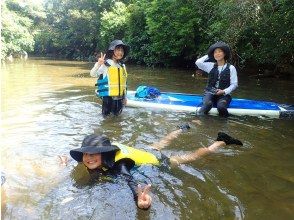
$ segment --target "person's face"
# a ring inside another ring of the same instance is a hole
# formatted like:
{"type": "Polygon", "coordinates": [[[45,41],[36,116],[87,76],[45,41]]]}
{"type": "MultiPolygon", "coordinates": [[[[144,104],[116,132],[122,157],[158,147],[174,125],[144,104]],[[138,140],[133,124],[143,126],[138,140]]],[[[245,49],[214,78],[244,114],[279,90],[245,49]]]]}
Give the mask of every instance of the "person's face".
{"type": "Polygon", "coordinates": [[[84,164],[87,168],[92,170],[93,169],[99,168],[102,164],[102,159],[101,154],[93,154],[83,153],[83,162],[84,164]]]}
{"type": "Polygon", "coordinates": [[[220,48],[216,48],[214,51],[214,54],[213,54],[216,61],[223,61],[225,56],[225,53],[220,48]]]}
{"type": "Polygon", "coordinates": [[[117,60],[121,60],[123,58],[124,54],[124,50],[122,46],[117,46],[116,48],[115,46],[113,58],[117,60]]]}

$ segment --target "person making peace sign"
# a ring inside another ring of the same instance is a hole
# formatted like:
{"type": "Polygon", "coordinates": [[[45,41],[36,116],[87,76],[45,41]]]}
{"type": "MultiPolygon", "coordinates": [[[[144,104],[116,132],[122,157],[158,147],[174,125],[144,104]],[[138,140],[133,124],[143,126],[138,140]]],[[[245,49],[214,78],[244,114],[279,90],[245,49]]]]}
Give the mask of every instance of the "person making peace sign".
{"type": "Polygon", "coordinates": [[[129,47],[123,41],[119,40],[115,40],[110,43],[106,54],[101,53],[101,55],[98,59],[93,68],[91,69],[90,74],[93,77],[98,77],[97,83],[96,85],[98,86],[97,93],[102,100],[102,112],[103,118],[111,114],[111,113],[116,116],[121,114],[123,106],[125,105],[126,99],[125,99],[127,91],[127,73],[125,65],[122,61],[127,55],[129,51],[129,47]]]}
{"type": "MultiPolygon", "coordinates": [[[[199,148],[194,151],[182,155],[169,157],[169,158],[160,152],[157,158],[154,154],[118,143],[111,143],[109,139],[106,136],[94,134],[86,136],[83,141],[81,147],[76,149],[70,150],[71,157],[78,162],[80,162],[86,167],[91,179],[95,179],[105,175],[119,175],[126,180],[133,194],[135,202],[140,209],[148,209],[151,205],[152,199],[149,193],[151,186],[150,184],[141,187],[134,178],[130,172],[135,166],[148,165],[160,166],[161,165],[169,166],[169,164],[174,165],[191,162],[216,151],[220,148],[231,144],[242,145],[242,142],[222,132],[219,132],[216,141],[208,147],[199,148]]],[[[153,144],[151,148],[159,151],[169,144],[183,132],[187,131],[191,127],[187,124],[181,126],[176,130],[170,133],[158,142],[153,144]]]]}

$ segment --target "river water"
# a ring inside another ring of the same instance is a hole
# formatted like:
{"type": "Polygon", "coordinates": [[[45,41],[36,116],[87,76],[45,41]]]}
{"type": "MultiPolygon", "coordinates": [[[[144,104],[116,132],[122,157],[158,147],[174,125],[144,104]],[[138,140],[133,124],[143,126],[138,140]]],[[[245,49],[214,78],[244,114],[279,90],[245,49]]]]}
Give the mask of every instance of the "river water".
{"type": "MultiPolygon", "coordinates": [[[[88,76],[93,63],[38,59],[2,64],[1,71],[1,167],[7,180],[3,186],[2,200],[6,194],[5,208],[1,211],[3,219],[267,219],[294,219],[294,174],[293,121],[284,119],[274,119],[262,117],[231,117],[227,119],[211,116],[198,118],[199,124],[191,122],[196,115],[182,113],[145,109],[125,108],[121,116],[104,119],[101,115],[101,104],[94,94],[95,79],[88,76]],[[179,125],[188,121],[191,125],[190,131],[182,135],[162,151],[169,156],[183,153],[211,144],[219,131],[227,132],[243,141],[244,147],[228,146],[215,153],[188,164],[169,168],[145,166],[140,167],[134,175],[141,182],[147,179],[144,175],[152,180],[152,207],[147,211],[138,210],[126,182],[121,179],[103,179],[94,183],[89,183],[84,167],[70,159],[66,167],[59,164],[58,155],[69,155],[69,150],[79,147],[85,135],[93,133],[108,135],[112,140],[140,149],[149,150],[148,146],[159,140],[179,125]]],[[[193,71],[187,71],[171,69],[157,69],[128,66],[129,78],[129,89],[133,90],[140,84],[146,83],[157,87],[162,91],[169,91],[195,93],[202,93],[206,81],[203,77],[192,78],[193,71]]],[[[239,77],[239,87],[234,97],[257,99],[263,99],[283,103],[294,104],[293,82],[270,79],[257,80],[242,73],[239,77]]]]}

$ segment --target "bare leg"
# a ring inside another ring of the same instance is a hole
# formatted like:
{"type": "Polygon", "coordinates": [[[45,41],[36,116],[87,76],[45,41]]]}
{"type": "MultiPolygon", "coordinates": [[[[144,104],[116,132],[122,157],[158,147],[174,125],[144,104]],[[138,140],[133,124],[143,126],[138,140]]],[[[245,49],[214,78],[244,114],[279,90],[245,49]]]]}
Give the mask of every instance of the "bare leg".
{"type": "Polygon", "coordinates": [[[172,156],[170,157],[170,161],[172,165],[177,165],[190,162],[214,152],[219,148],[226,145],[227,144],[223,141],[217,141],[208,147],[206,147],[200,148],[191,153],[179,156],[172,156]]]}
{"type": "Polygon", "coordinates": [[[202,125],[202,122],[200,120],[196,119],[192,120],[192,122],[198,125],[202,125]]]}
{"type": "Polygon", "coordinates": [[[166,145],[167,147],[171,142],[171,141],[175,139],[182,133],[182,129],[178,129],[178,130],[173,131],[167,135],[158,142],[153,144],[152,146],[151,144],[151,148],[161,151],[159,150],[163,149],[166,145]]]}

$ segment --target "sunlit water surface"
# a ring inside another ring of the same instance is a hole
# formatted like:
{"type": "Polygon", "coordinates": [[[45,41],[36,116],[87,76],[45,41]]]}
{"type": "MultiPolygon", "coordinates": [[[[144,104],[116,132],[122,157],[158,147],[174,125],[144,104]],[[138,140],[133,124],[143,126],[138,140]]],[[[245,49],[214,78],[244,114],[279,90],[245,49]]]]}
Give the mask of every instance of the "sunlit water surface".
{"type": "MultiPolygon", "coordinates": [[[[7,196],[6,209],[1,211],[4,219],[294,219],[293,134],[293,120],[272,119],[263,117],[232,117],[225,119],[214,116],[197,118],[203,125],[190,123],[196,116],[191,114],[143,109],[125,108],[122,115],[116,118],[103,119],[101,115],[101,104],[94,94],[95,79],[89,77],[89,71],[94,63],[33,59],[26,62],[19,61],[1,66],[1,119],[2,123],[1,146],[1,165],[6,177],[6,182],[3,187],[7,196]],[[136,171],[134,175],[140,182],[149,181],[144,175],[148,176],[152,181],[152,207],[147,211],[138,210],[134,202],[130,190],[123,179],[105,179],[89,184],[84,167],[71,160],[66,167],[59,165],[58,155],[69,155],[69,150],[80,146],[84,136],[92,133],[108,135],[111,139],[140,149],[149,150],[148,146],[160,139],[184,122],[189,122],[192,126],[190,131],[182,135],[163,151],[167,155],[176,155],[211,144],[219,131],[227,132],[243,141],[244,147],[229,146],[216,153],[189,164],[171,168],[143,166],[138,169],[143,175],[136,171]]],[[[200,77],[192,78],[193,71],[187,71],[171,69],[154,69],[129,66],[129,89],[133,90],[140,84],[146,83],[157,87],[162,91],[169,91],[195,93],[202,93],[206,80],[200,77]]],[[[244,73],[239,76],[239,87],[235,97],[269,100],[281,103],[294,103],[293,82],[270,79],[258,80],[248,77],[244,73]]]]}

